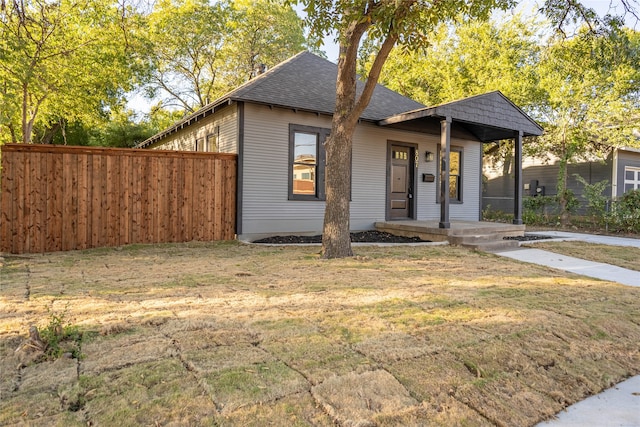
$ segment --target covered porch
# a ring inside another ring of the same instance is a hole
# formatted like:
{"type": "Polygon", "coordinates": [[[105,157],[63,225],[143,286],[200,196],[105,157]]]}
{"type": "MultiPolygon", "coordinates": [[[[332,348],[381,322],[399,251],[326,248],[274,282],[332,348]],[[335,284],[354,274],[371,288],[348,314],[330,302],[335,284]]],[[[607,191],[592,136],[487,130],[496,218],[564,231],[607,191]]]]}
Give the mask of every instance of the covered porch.
{"type": "Polygon", "coordinates": [[[481,250],[497,250],[520,246],[517,240],[504,240],[505,237],[523,236],[525,231],[525,225],[519,224],[511,224],[477,221],[450,221],[448,229],[441,227],[439,220],[429,220],[425,221],[415,220],[403,220],[399,221],[382,221],[374,223],[376,230],[387,232],[394,235],[409,237],[415,237],[436,242],[448,241],[450,244],[459,245],[481,250]]]}
{"type": "MultiPolygon", "coordinates": [[[[428,107],[396,115],[380,121],[379,125],[388,127],[440,135],[438,172],[439,176],[438,202],[440,206],[440,217],[436,227],[442,229],[451,229],[458,234],[464,229],[472,230],[478,226],[462,222],[452,222],[450,218],[450,207],[451,139],[453,134],[462,132],[482,143],[488,143],[510,139],[514,140],[515,188],[514,186],[513,225],[522,226],[522,152],[523,138],[542,135],[543,129],[531,118],[499,91],[495,91],[432,107],[428,107]]],[[[430,233],[436,235],[453,235],[447,231],[442,233],[430,233]]],[[[482,183],[482,171],[475,179],[482,183]]],[[[413,221],[413,223],[425,223],[422,221],[413,221]]],[[[478,219],[482,215],[478,211],[478,219]]],[[[520,232],[524,233],[524,226],[520,232]]]]}

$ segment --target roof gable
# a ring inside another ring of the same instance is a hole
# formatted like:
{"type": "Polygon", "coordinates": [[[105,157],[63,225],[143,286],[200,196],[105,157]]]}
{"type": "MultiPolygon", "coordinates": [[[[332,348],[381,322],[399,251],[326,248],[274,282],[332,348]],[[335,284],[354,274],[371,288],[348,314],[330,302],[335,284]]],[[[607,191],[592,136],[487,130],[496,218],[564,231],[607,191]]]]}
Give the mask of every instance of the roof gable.
{"type": "Polygon", "coordinates": [[[531,118],[499,91],[491,92],[431,107],[423,108],[386,118],[379,123],[383,125],[392,125],[428,117],[437,118],[443,118],[450,117],[455,121],[463,124],[482,141],[488,141],[505,138],[505,131],[522,131],[525,136],[540,136],[544,130],[531,118]]]}

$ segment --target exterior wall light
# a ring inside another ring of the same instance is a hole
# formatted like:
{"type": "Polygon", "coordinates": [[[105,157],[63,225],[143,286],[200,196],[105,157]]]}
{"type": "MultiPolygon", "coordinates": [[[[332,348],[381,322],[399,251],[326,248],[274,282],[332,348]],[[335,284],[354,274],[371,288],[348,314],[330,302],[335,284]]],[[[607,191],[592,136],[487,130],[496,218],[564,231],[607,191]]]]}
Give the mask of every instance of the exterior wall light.
{"type": "Polygon", "coordinates": [[[425,158],[426,162],[432,162],[434,159],[434,153],[430,152],[431,151],[426,151],[425,154],[425,158]]]}

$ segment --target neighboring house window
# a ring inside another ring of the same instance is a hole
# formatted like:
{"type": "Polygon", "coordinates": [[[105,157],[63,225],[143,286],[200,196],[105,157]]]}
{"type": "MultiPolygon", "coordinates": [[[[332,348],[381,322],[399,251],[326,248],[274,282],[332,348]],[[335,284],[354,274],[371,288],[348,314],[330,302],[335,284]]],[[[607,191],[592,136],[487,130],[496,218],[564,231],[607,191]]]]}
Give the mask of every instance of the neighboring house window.
{"type": "MultiPolygon", "coordinates": [[[[450,202],[457,203],[462,203],[463,201],[462,195],[463,177],[463,149],[460,147],[451,147],[449,155],[450,174],[449,177],[449,192],[450,202]]],[[[439,162],[438,176],[440,176],[440,168],[441,162],[439,162]]],[[[440,203],[440,194],[438,190],[437,197],[440,203]]]]}
{"type": "Polygon", "coordinates": [[[324,178],[325,152],[323,143],[331,130],[322,128],[290,124],[289,172],[289,198],[293,200],[325,200],[324,178]]]}
{"type": "Polygon", "coordinates": [[[195,151],[206,151],[205,146],[205,142],[204,138],[197,138],[195,144],[195,151]]]}
{"type": "Polygon", "coordinates": [[[640,189],[640,168],[625,166],[624,192],[632,191],[633,190],[640,189]]]}

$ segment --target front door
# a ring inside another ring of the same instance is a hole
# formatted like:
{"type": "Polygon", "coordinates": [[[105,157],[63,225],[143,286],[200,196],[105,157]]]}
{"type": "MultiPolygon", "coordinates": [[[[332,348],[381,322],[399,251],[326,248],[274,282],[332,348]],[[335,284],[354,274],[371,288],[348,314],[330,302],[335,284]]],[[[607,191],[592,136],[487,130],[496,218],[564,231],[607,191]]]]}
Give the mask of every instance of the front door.
{"type": "Polygon", "coordinates": [[[414,155],[415,149],[409,146],[389,144],[388,159],[387,192],[387,215],[388,219],[409,219],[413,217],[414,195],[413,189],[414,179],[414,155]]]}

